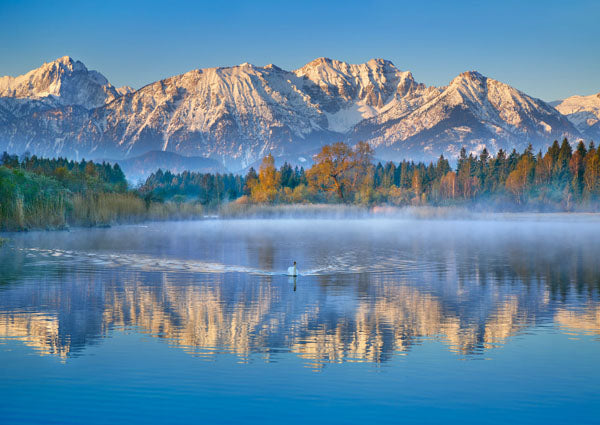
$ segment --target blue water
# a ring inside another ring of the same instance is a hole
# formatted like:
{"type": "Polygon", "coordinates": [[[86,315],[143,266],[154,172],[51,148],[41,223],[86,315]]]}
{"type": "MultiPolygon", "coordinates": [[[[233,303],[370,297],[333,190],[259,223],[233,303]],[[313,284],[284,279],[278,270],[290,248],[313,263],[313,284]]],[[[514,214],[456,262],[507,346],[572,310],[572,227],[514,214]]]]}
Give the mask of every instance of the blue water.
{"type": "Polygon", "coordinates": [[[533,216],[488,217],[473,221],[372,220],[299,220],[211,221],[15,234],[0,252],[0,423],[14,424],[196,423],[499,423],[599,423],[600,403],[600,222],[596,216],[533,216]],[[296,280],[283,275],[288,265],[296,260],[301,274],[296,280]]]}

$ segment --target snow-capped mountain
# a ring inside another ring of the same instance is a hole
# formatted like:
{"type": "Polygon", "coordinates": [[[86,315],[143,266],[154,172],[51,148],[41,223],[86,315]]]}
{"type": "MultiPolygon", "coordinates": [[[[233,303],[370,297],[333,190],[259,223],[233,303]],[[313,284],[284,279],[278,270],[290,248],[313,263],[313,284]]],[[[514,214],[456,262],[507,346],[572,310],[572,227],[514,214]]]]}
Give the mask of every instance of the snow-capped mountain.
{"type": "Polygon", "coordinates": [[[389,61],[381,59],[373,59],[366,63],[357,65],[324,58],[319,58],[296,70],[294,74],[305,79],[315,85],[304,85],[314,102],[319,104],[321,110],[327,118],[327,130],[345,134],[353,129],[355,125],[364,120],[378,116],[385,112],[393,110],[401,114],[413,109],[440,92],[437,88],[417,83],[409,71],[400,71],[389,61]]]}
{"type": "MultiPolygon", "coordinates": [[[[17,77],[4,76],[0,78],[0,96],[5,102],[9,99],[30,101],[37,100],[39,105],[46,105],[51,107],[62,106],[79,106],[89,109],[101,106],[124,94],[133,91],[130,87],[114,88],[103,75],[96,71],[88,70],[82,62],[76,61],[66,56],[49,63],[45,63],[39,68],[17,77]]],[[[17,103],[26,103],[22,101],[17,103]]]]}
{"type": "Polygon", "coordinates": [[[587,96],[573,96],[560,101],[554,102],[556,109],[568,118],[584,136],[598,140],[600,137],[600,93],[587,96]]]}
{"type": "Polygon", "coordinates": [[[472,71],[462,73],[416,108],[399,111],[393,108],[373,118],[361,122],[352,130],[351,141],[368,140],[371,144],[395,158],[409,157],[420,157],[435,156],[441,153],[448,157],[455,157],[464,145],[468,151],[480,152],[484,146],[494,153],[499,149],[523,149],[530,143],[537,148],[556,138],[568,137],[573,140],[579,137],[579,133],[568,120],[547,103],[529,96],[505,84],[472,71]]]}
{"type": "Polygon", "coordinates": [[[65,57],[19,77],[3,77],[0,81],[0,148],[19,153],[26,150],[46,156],[59,155],[92,158],[126,158],[158,150],[216,159],[232,170],[240,169],[258,160],[270,152],[277,157],[300,156],[333,141],[357,142],[364,139],[376,147],[378,157],[385,159],[433,159],[441,154],[453,157],[464,144],[469,150],[478,151],[485,145],[490,150],[520,148],[532,143],[537,146],[565,136],[575,141],[582,134],[572,123],[547,103],[530,97],[507,85],[474,72],[462,73],[446,87],[429,87],[415,81],[410,72],[398,70],[390,61],[374,59],[362,64],[351,64],[321,57],[292,72],[270,65],[260,67],[248,64],[224,68],[198,69],[150,84],[135,91],[114,88],[99,72],[89,70],[80,62],[65,57]]]}
{"type": "Polygon", "coordinates": [[[118,99],[95,113],[94,120],[103,124],[102,131],[118,143],[127,154],[140,154],[150,148],[175,151],[187,155],[201,155],[220,158],[234,169],[253,162],[270,152],[277,156],[305,152],[335,140],[343,140],[346,133],[362,120],[376,115],[392,106],[400,108],[422,102],[428,89],[414,82],[410,73],[401,72],[388,61],[373,60],[361,65],[353,65],[321,58],[292,73],[271,65],[259,67],[248,64],[227,68],[214,68],[194,71],[149,85],[131,95],[118,99]]]}
{"type": "Polygon", "coordinates": [[[328,134],[326,118],[319,108],[305,92],[305,81],[293,74],[271,65],[264,67],[243,64],[235,67],[196,70],[151,84],[94,112],[92,118],[104,136],[114,140],[125,155],[140,154],[150,149],[168,150],[191,156],[203,156],[219,158],[231,164],[242,165],[270,152],[277,155],[290,151],[303,151],[331,140],[332,136],[328,134]]]}

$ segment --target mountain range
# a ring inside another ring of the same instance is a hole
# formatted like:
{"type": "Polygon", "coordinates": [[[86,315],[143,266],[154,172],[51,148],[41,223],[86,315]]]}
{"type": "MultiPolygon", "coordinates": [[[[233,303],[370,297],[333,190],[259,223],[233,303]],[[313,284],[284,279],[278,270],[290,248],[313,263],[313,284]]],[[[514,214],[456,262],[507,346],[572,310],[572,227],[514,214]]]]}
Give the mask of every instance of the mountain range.
{"type": "Polygon", "coordinates": [[[261,67],[245,63],[239,66],[199,69],[151,83],[137,90],[127,87],[116,88],[99,72],[90,70],[81,62],[65,56],[19,77],[0,77],[0,149],[15,153],[27,151],[40,155],[90,159],[111,158],[122,162],[152,152],[153,163],[160,163],[160,151],[191,157],[208,158],[207,166],[214,170],[217,163],[233,171],[244,169],[270,152],[277,158],[300,162],[324,144],[341,141],[353,144],[362,140],[369,142],[380,159],[433,160],[441,154],[450,158],[456,157],[463,146],[470,152],[479,153],[485,145],[489,151],[524,149],[530,142],[536,150],[566,136],[571,141],[597,139],[600,134],[600,94],[585,97],[577,96],[551,103],[534,98],[506,84],[472,71],[461,73],[445,87],[428,86],[416,81],[411,72],[399,70],[390,60],[374,59],[362,64],[352,64],[321,57],[292,72],[272,65],[261,67]]]}

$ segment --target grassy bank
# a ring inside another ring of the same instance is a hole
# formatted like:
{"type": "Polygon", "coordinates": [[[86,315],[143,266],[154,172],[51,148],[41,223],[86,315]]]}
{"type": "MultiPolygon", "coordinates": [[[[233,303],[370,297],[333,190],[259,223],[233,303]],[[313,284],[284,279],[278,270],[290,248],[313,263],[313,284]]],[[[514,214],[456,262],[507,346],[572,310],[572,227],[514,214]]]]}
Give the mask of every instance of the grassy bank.
{"type": "MultiPolygon", "coordinates": [[[[200,217],[205,213],[202,205],[194,203],[160,202],[144,199],[139,193],[125,190],[126,186],[119,182],[117,188],[105,185],[100,187],[92,180],[93,186],[79,185],[77,189],[73,189],[72,185],[64,183],[59,177],[43,175],[28,171],[0,166],[0,231],[16,231],[34,229],[63,229],[73,226],[101,226],[150,220],[185,219],[200,217]]],[[[91,179],[98,179],[95,175],[91,179]]]]}

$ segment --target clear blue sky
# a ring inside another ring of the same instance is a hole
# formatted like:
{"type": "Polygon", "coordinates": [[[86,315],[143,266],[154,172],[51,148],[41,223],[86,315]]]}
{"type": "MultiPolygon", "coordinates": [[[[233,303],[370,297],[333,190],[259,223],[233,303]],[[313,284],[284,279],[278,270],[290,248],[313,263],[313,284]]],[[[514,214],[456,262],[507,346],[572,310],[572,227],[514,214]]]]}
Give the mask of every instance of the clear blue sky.
{"type": "Polygon", "coordinates": [[[416,79],[427,84],[444,85],[462,71],[473,70],[508,83],[536,97],[552,100],[576,94],[600,93],[600,0],[562,1],[551,0],[461,1],[232,1],[188,2],[173,0],[168,2],[144,1],[20,1],[0,0],[0,75],[18,75],[60,56],[69,55],[84,62],[89,68],[99,70],[115,85],[129,85],[138,88],[150,82],[197,68],[233,65],[248,62],[258,65],[273,63],[285,69],[294,69],[317,57],[325,56],[354,63],[363,62],[373,57],[390,58],[400,69],[412,71],[416,79]]]}

